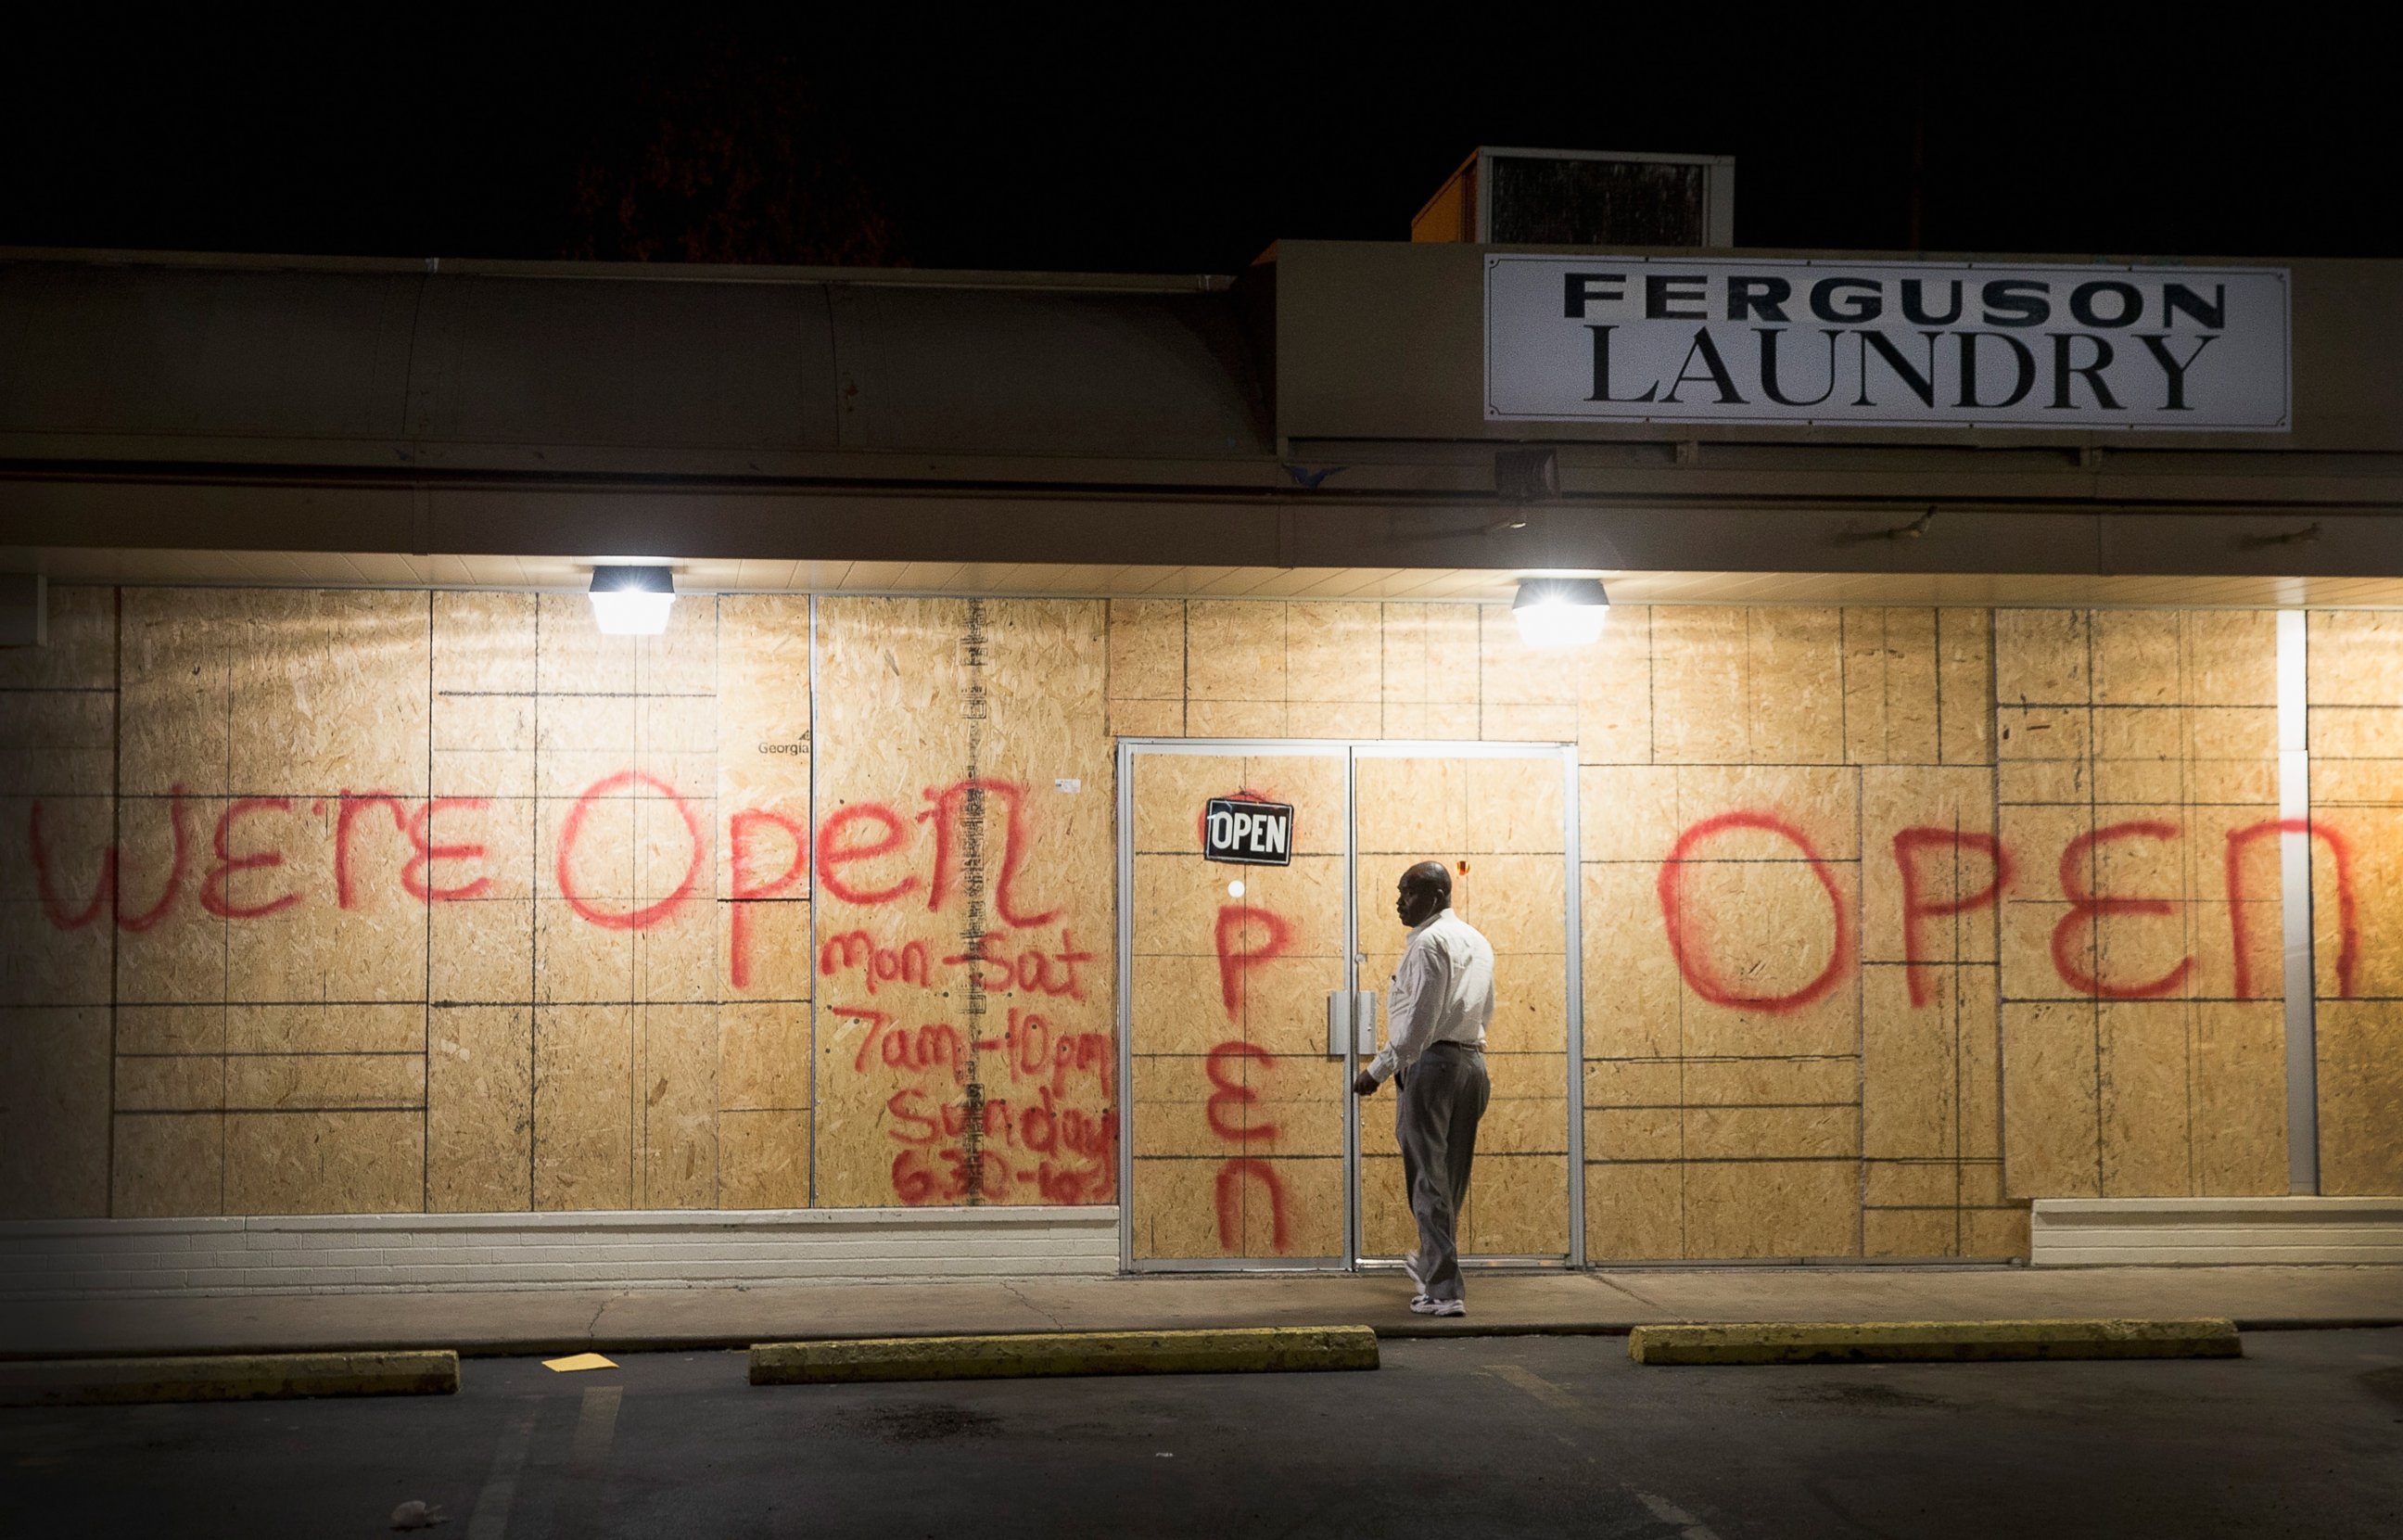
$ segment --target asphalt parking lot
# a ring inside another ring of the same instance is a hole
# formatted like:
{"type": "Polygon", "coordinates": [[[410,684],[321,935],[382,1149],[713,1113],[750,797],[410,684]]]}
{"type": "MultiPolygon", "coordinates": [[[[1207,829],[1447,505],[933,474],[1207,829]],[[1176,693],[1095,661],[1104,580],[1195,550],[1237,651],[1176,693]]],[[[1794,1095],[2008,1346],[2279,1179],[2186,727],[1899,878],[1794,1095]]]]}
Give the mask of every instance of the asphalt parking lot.
{"type": "Polygon", "coordinates": [[[472,1359],[457,1397],[0,1410],[8,1533],[336,1537],[387,1534],[397,1505],[422,1500],[443,1523],[422,1533],[477,1540],[580,1536],[1473,1535],[1557,1533],[1622,1536],[2378,1535],[2403,1533],[2403,1329],[2253,1333],[2241,1361],[1670,1369],[1634,1367],[1619,1337],[1527,1337],[1386,1342],[1379,1372],[753,1388],[740,1353],[628,1355],[617,1370],[556,1375],[533,1359],[472,1359]]]}

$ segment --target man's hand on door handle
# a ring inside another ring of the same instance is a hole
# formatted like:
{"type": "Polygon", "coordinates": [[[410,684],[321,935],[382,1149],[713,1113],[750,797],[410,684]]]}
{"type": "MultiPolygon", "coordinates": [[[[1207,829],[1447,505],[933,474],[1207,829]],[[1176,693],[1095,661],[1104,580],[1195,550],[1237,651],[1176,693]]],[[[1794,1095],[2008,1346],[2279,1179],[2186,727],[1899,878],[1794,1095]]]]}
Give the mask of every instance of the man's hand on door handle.
{"type": "Polygon", "coordinates": [[[1357,1074],[1353,1084],[1353,1089],[1356,1095],[1365,1097],[1373,1094],[1378,1088],[1379,1082],[1369,1071],[1364,1069],[1357,1074]]]}

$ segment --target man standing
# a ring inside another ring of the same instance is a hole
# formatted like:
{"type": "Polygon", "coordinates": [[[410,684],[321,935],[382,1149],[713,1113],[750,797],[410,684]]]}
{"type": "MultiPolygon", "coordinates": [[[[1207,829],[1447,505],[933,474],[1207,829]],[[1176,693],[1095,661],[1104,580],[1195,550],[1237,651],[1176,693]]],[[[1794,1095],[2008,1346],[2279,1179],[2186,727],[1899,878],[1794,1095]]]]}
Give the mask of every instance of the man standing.
{"type": "Polygon", "coordinates": [[[1396,913],[1411,933],[1389,987],[1386,1046],[1354,1081],[1355,1095],[1368,1096],[1387,1077],[1397,1079],[1396,1131],[1410,1206],[1419,1229],[1420,1247],[1405,1263],[1418,1289],[1410,1307],[1418,1313],[1452,1317],[1466,1313],[1454,1239],[1457,1217],[1467,1192],[1478,1125],[1489,1101],[1490,1084],[1483,1059],[1485,1033],[1493,1009],[1493,952],[1485,937],[1451,910],[1452,879],[1442,863],[1429,861],[1410,867],[1399,879],[1396,913]]]}

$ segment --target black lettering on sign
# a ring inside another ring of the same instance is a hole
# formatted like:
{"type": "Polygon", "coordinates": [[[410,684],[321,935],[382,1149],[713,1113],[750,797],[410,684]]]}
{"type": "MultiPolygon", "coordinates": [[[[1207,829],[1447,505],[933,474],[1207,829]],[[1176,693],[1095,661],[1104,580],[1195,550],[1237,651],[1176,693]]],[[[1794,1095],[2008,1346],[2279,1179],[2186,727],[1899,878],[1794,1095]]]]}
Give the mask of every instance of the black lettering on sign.
{"type": "Polygon", "coordinates": [[[1291,863],[1294,809],[1291,805],[1240,798],[1212,798],[1207,801],[1203,822],[1203,854],[1206,860],[1231,864],[1287,866],[1291,863]]]}

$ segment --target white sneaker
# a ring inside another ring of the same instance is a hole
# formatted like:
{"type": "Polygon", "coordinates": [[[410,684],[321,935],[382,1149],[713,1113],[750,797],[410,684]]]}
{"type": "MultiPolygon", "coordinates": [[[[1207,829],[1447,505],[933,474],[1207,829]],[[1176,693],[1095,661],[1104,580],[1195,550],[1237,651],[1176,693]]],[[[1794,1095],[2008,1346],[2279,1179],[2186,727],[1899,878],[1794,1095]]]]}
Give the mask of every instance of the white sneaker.
{"type": "Polygon", "coordinates": [[[1413,1312],[1436,1316],[1452,1317],[1465,1316],[1465,1301],[1458,1299],[1437,1300],[1421,1294],[1412,1298],[1409,1307],[1413,1312]]]}

